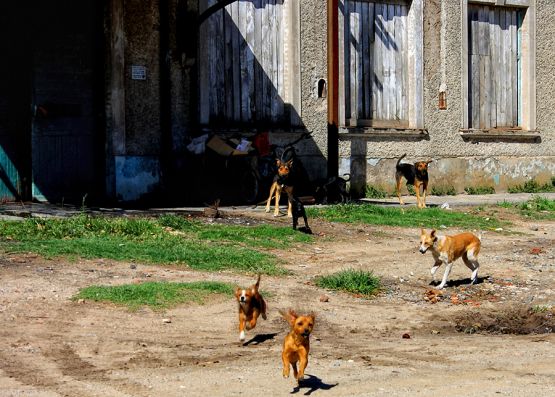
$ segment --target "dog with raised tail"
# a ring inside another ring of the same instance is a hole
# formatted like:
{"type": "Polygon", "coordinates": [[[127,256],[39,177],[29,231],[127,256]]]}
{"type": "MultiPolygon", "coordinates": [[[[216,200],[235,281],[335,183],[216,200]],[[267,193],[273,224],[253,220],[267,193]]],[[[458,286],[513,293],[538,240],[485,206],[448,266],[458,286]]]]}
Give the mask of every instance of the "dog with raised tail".
{"type": "Polygon", "coordinates": [[[239,313],[239,328],[240,334],[239,338],[241,342],[245,340],[245,330],[250,330],[256,327],[258,317],[261,315],[264,320],[267,320],[266,311],[266,304],[262,296],[259,292],[260,279],[260,275],[258,275],[257,283],[248,288],[237,288],[235,294],[238,303],[239,313]]]}
{"type": "Polygon", "coordinates": [[[299,315],[293,310],[289,309],[289,312],[279,311],[282,316],[289,324],[291,328],[284,341],[282,353],[283,371],[283,377],[288,378],[290,374],[290,367],[292,367],[294,376],[298,384],[304,377],[304,373],[308,363],[308,356],[310,348],[309,337],[313,330],[315,319],[315,314],[299,315]],[[298,370],[297,363],[299,364],[298,370]]]}
{"type": "Polygon", "coordinates": [[[443,263],[446,267],[441,283],[436,288],[443,289],[447,282],[448,277],[451,271],[454,261],[461,257],[466,266],[472,271],[471,280],[471,285],[477,281],[479,263],[477,258],[481,247],[481,237],[468,232],[450,236],[446,235],[438,235],[435,229],[428,232],[421,228],[420,245],[419,251],[424,254],[429,250],[432,254],[434,259],[434,263],[431,269],[431,274],[435,282],[435,273],[443,263]]]}
{"type": "Polygon", "coordinates": [[[395,178],[396,180],[396,190],[399,201],[401,205],[405,205],[401,197],[401,186],[402,178],[404,177],[408,186],[413,184],[417,200],[417,208],[426,208],[426,198],[428,187],[429,178],[428,175],[428,166],[433,160],[421,161],[415,162],[414,164],[406,163],[401,163],[401,160],[406,156],[405,152],[398,160],[396,164],[395,178]]]}

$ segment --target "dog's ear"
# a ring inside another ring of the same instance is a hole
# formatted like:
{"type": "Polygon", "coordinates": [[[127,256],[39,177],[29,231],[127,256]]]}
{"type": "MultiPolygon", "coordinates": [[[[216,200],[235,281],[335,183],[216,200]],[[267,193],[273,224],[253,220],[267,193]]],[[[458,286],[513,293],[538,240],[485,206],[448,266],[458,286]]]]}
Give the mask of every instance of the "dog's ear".
{"type": "Polygon", "coordinates": [[[237,287],[235,292],[235,296],[238,298],[241,294],[242,293],[242,289],[239,287],[237,287]]]}
{"type": "Polygon", "coordinates": [[[430,159],[426,161],[426,164],[428,164],[434,161],[431,159],[430,159]]]}
{"type": "Polygon", "coordinates": [[[278,158],[276,158],[276,165],[279,167],[281,164],[281,160],[278,158]]]}
{"type": "Polygon", "coordinates": [[[292,309],[289,309],[288,312],[285,312],[281,310],[279,310],[279,312],[284,319],[292,326],[293,326],[298,316],[292,309]]]}
{"type": "Polygon", "coordinates": [[[436,237],[436,230],[434,229],[430,232],[430,236],[432,237],[436,237]]]}
{"type": "Polygon", "coordinates": [[[422,227],[421,232],[421,236],[426,234],[425,228],[424,230],[422,227]]]}
{"type": "Polygon", "coordinates": [[[293,159],[290,159],[290,160],[286,162],[286,164],[289,168],[290,167],[293,165],[293,159]]]}

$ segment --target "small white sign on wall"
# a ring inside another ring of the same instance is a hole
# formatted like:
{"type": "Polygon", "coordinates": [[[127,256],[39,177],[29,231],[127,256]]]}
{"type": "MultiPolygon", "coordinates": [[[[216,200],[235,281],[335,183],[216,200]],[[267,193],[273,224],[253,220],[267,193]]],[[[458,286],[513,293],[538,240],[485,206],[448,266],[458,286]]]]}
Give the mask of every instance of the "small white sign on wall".
{"type": "Polygon", "coordinates": [[[132,80],[146,80],[146,68],[145,66],[137,65],[132,65],[131,68],[131,76],[132,80]]]}

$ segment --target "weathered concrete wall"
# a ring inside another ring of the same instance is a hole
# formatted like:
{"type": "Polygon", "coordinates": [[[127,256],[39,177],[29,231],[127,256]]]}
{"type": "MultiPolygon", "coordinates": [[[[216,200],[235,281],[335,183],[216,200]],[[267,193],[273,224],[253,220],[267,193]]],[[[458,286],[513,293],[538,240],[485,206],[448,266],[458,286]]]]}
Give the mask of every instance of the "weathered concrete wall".
{"type": "Polygon", "coordinates": [[[301,115],[302,121],[308,131],[312,133],[311,144],[299,147],[299,153],[304,154],[303,162],[310,176],[314,179],[326,177],[327,171],[327,98],[318,98],[318,82],[321,78],[327,81],[327,9],[325,0],[293,0],[300,2],[301,28],[301,91],[302,104],[301,115]]]}
{"type": "Polygon", "coordinates": [[[159,155],[160,151],[160,48],[160,24],[158,0],[125,0],[125,16],[124,25],[126,41],[125,51],[126,113],[126,155],[159,155]],[[132,65],[145,66],[147,73],[147,80],[131,80],[131,69],[132,65]]]}
{"type": "Polygon", "coordinates": [[[537,129],[541,134],[541,142],[520,141],[512,142],[497,140],[474,143],[464,141],[460,135],[463,106],[462,102],[461,79],[462,68],[461,55],[462,42],[461,25],[461,1],[443,0],[426,0],[424,11],[424,121],[430,139],[408,139],[383,136],[378,138],[346,133],[340,135],[340,173],[347,172],[353,174],[353,187],[361,194],[366,184],[378,185],[393,191],[394,165],[397,157],[408,152],[406,162],[430,158],[435,160],[430,166],[431,183],[451,185],[462,192],[464,187],[491,185],[502,192],[509,186],[521,183],[535,177],[540,181],[548,181],[555,172],[555,98],[552,94],[552,80],[555,73],[555,20],[555,2],[548,0],[537,0],[536,40],[537,44],[536,70],[537,76],[537,129]],[[447,88],[447,110],[438,110],[439,89],[442,82],[442,74],[447,88]],[[444,37],[445,56],[441,50],[441,37],[444,37]],[[442,35],[442,5],[445,18],[442,35]]]}

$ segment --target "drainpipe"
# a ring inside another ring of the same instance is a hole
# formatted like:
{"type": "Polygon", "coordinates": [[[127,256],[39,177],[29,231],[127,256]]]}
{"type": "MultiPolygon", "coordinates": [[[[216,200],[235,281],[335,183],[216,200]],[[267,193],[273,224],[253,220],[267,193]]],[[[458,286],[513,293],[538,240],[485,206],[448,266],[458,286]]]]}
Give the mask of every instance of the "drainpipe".
{"type": "Polygon", "coordinates": [[[338,136],[338,69],[339,65],[338,54],[338,15],[339,9],[338,4],[338,0],[328,0],[327,5],[327,9],[328,19],[327,23],[328,73],[328,172],[328,177],[337,176],[338,174],[339,151],[338,146],[339,141],[338,136]]]}

